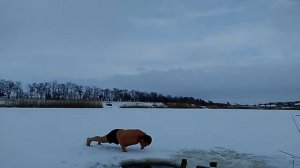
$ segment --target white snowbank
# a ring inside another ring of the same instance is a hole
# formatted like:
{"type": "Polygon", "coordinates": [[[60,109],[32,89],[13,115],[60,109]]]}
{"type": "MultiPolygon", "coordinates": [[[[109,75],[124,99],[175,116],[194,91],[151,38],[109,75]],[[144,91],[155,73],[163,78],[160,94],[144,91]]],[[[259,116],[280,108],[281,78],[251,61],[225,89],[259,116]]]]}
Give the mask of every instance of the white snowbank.
{"type": "Polygon", "coordinates": [[[133,107],[154,108],[160,107],[161,108],[166,108],[167,106],[162,103],[158,102],[109,102],[113,105],[111,106],[107,106],[106,103],[108,102],[102,102],[102,103],[105,109],[106,108],[112,108],[129,107],[133,107]]]}

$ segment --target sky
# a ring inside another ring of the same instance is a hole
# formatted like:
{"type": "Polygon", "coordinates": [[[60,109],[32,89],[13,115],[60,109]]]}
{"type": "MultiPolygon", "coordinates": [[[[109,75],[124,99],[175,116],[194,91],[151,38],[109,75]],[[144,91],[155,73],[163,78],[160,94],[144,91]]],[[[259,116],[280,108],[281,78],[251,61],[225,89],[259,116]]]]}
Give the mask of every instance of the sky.
{"type": "Polygon", "coordinates": [[[124,1],[120,0],[110,1],[90,0],[86,1],[80,0],[0,0],[0,79],[14,80],[25,82],[46,82],[55,80],[63,82],[70,81],[81,84],[106,88],[132,89],[146,91],[153,91],[176,96],[192,96],[196,98],[221,102],[242,103],[254,103],[276,101],[291,101],[300,100],[300,0],[228,0],[224,1],[210,0],[192,0],[188,1],[172,0],[154,0],[150,1],[130,0],[124,1]]]}

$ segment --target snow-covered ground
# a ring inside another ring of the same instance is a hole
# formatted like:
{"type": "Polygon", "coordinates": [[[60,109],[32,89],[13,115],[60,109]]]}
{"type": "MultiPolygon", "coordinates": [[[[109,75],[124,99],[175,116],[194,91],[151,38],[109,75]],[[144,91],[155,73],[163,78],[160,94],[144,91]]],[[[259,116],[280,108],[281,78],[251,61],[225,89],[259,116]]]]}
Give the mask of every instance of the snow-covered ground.
{"type": "Polygon", "coordinates": [[[244,110],[174,109],[121,109],[114,106],[112,108],[94,109],[49,109],[29,108],[25,109],[19,108],[0,108],[0,168],[87,168],[110,167],[118,167],[121,161],[135,159],[166,159],[180,162],[181,158],[187,158],[189,168],[198,165],[207,165],[209,161],[216,160],[221,167],[277,167],[281,168],[300,167],[300,159],[291,157],[283,151],[300,157],[300,135],[292,118],[293,115],[296,122],[300,127],[300,111],[272,111],[244,110]],[[84,146],[87,137],[98,135],[104,135],[114,128],[140,128],[153,137],[153,143],[144,150],[140,150],[138,145],[127,147],[128,153],[120,152],[120,147],[112,144],[104,144],[99,146],[94,142],[91,147],[84,146]]]}

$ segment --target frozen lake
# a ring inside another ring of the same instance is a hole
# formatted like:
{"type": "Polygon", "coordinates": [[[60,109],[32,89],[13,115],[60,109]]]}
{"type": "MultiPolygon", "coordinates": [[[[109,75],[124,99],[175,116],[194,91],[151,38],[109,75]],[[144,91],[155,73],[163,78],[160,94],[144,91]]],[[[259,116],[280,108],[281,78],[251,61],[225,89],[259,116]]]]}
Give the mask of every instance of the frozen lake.
{"type": "Polygon", "coordinates": [[[300,126],[300,111],[270,111],[248,110],[172,109],[126,109],[114,108],[92,109],[63,109],[15,108],[0,108],[0,168],[47,168],[60,167],[65,168],[118,167],[121,161],[135,159],[166,159],[180,162],[181,158],[187,158],[189,168],[198,165],[206,165],[212,160],[217,160],[222,167],[293,167],[300,167],[300,159],[284,153],[285,152],[300,157],[300,134],[297,129],[296,124],[300,126]],[[90,147],[85,146],[85,138],[97,135],[104,135],[114,128],[138,128],[152,136],[153,140],[152,144],[144,150],[140,150],[138,145],[127,147],[128,153],[121,152],[120,147],[112,144],[104,144],[99,146],[95,143],[90,147]],[[296,122],[292,120],[292,115],[296,122]]]}

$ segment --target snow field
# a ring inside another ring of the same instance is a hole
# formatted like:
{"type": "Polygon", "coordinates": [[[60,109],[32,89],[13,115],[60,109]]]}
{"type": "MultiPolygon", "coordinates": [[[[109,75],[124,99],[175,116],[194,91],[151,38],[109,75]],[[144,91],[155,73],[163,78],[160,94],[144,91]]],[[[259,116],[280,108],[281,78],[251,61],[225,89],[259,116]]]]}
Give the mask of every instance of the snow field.
{"type": "Polygon", "coordinates": [[[118,167],[121,161],[133,159],[146,159],[151,158],[175,160],[180,161],[183,157],[187,158],[190,167],[200,164],[208,164],[210,160],[217,160],[226,167],[232,167],[236,166],[243,167],[289,167],[294,159],[294,167],[300,167],[300,160],[278,151],[281,150],[300,157],[300,135],[291,117],[292,114],[300,125],[299,111],[271,111],[245,110],[171,109],[122,109],[114,107],[99,109],[57,109],[21,108],[0,108],[0,167],[7,168],[18,168],[59,167],[63,168],[76,167],[80,168],[118,167]],[[104,135],[114,128],[137,128],[143,130],[153,137],[153,143],[144,150],[140,150],[138,145],[127,147],[128,153],[121,152],[119,146],[111,144],[104,144],[99,146],[94,142],[91,147],[84,146],[86,138],[97,135],[104,135]]]}

